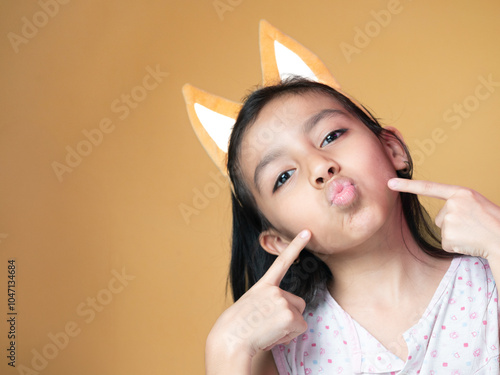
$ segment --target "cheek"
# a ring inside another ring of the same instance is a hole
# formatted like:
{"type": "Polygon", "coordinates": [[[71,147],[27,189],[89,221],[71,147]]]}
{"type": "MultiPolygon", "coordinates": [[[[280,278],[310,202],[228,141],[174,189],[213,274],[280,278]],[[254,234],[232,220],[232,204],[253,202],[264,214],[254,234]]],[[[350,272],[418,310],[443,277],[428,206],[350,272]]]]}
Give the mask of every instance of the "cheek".
{"type": "Polygon", "coordinates": [[[291,241],[300,231],[313,225],[314,225],[314,220],[318,220],[319,213],[317,203],[312,204],[311,199],[305,198],[303,194],[300,200],[297,196],[290,194],[290,196],[282,198],[279,202],[279,204],[268,204],[262,212],[275,229],[287,238],[286,239],[291,241]]]}
{"type": "Polygon", "coordinates": [[[395,167],[383,148],[378,144],[372,144],[371,147],[367,147],[366,151],[358,156],[362,159],[358,162],[366,167],[364,171],[366,178],[375,181],[379,181],[385,183],[391,178],[396,176],[396,172],[395,167]]]}

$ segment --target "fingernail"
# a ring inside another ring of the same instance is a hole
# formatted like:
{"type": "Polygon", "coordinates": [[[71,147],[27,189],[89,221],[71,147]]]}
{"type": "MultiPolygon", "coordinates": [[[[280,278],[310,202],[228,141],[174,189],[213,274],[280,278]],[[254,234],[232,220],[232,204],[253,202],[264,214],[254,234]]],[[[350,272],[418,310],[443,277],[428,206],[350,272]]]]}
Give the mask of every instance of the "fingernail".
{"type": "Polygon", "coordinates": [[[305,238],[309,237],[310,233],[308,230],[304,230],[299,234],[300,238],[305,238]]]}
{"type": "Polygon", "coordinates": [[[390,188],[394,188],[398,186],[398,180],[396,179],[391,179],[388,181],[388,185],[390,188]]]}

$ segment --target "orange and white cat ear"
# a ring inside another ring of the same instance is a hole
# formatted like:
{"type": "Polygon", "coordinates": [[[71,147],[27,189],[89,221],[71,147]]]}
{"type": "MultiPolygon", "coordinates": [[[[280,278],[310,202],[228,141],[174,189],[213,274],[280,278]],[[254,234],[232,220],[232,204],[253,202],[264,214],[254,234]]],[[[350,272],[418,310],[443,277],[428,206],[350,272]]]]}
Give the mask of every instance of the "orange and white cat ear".
{"type": "Polygon", "coordinates": [[[222,173],[227,177],[226,159],[229,139],[238,113],[241,108],[241,103],[237,103],[203,91],[191,85],[187,84],[183,86],[183,93],[190,121],[197,136],[206,151],[222,173]]]}
{"type": "Polygon", "coordinates": [[[272,85],[289,76],[299,76],[317,81],[330,86],[336,89],[340,89],[340,86],[328,69],[318,57],[298,42],[283,33],[266,21],[261,19],[260,24],[260,47],[263,81],[264,86],[272,85]]]}
{"type": "MultiPolygon", "coordinates": [[[[260,41],[261,63],[264,87],[277,84],[282,80],[290,76],[297,76],[311,79],[327,85],[341,92],[340,86],[328,69],[318,57],[306,48],[271,25],[263,19],[260,23],[260,41]]],[[[182,88],[190,120],[193,128],[204,148],[223,174],[227,176],[227,153],[229,137],[242,104],[231,101],[211,94],[187,84],[182,88]]],[[[372,117],[367,110],[354,100],[349,98],[369,116],[372,117]]]]}
{"type": "Polygon", "coordinates": [[[340,85],[322,61],[313,53],[305,47],[273,26],[265,20],[260,20],[260,48],[263,79],[263,85],[266,86],[277,84],[281,80],[290,76],[298,76],[311,79],[329,86],[337,90],[347,97],[369,117],[375,120],[368,110],[347,93],[343,92],[340,85]]]}

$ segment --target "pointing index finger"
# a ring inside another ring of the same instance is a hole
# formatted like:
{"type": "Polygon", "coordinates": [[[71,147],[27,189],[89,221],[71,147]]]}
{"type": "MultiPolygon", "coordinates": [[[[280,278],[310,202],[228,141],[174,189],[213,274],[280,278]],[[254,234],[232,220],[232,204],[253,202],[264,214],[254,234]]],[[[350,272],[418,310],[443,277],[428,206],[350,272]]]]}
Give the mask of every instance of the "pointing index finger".
{"type": "Polygon", "coordinates": [[[308,242],[311,236],[310,230],[303,230],[293,239],[285,250],[279,255],[271,266],[261,279],[263,281],[270,284],[278,286],[290,267],[297,258],[308,242]]]}
{"type": "Polygon", "coordinates": [[[448,185],[429,181],[417,180],[412,180],[397,178],[393,178],[388,181],[388,186],[391,190],[416,194],[446,200],[455,194],[459,187],[452,185],[448,185]]]}

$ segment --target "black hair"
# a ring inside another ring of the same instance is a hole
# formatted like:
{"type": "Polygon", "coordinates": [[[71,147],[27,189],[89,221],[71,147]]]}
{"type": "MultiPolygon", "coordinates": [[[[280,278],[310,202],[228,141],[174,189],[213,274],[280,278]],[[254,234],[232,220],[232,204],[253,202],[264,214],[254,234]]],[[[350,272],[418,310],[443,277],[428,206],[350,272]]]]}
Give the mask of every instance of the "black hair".
{"type": "MultiPolygon", "coordinates": [[[[254,198],[243,178],[240,162],[243,157],[241,150],[245,133],[256,120],[262,109],[273,100],[288,95],[302,95],[310,93],[318,93],[332,97],[342,105],[344,109],[368,127],[379,139],[385,136],[393,136],[400,142],[408,157],[408,169],[397,171],[398,177],[412,179],[413,163],[406,145],[392,131],[383,128],[367,109],[356,104],[348,97],[327,85],[299,77],[292,77],[282,81],[278,84],[257,89],[246,98],[236,120],[229,143],[227,164],[228,172],[233,187],[232,200],[233,225],[232,232],[232,251],[229,278],[234,300],[238,300],[244,293],[264,275],[276,258],[276,256],[268,253],[260,246],[259,237],[262,232],[273,227],[271,223],[266,219],[257,206],[254,198]]],[[[308,303],[312,302],[318,291],[326,286],[334,277],[325,263],[305,248],[300,254],[299,261],[291,266],[281,283],[280,287],[303,298],[308,303]]],[[[442,249],[440,236],[424,207],[420,203],[416,194],[400,193],[403,214],[415,242],[428,254],[434,257],[447,258],[454,256],[442,249]]]]}

